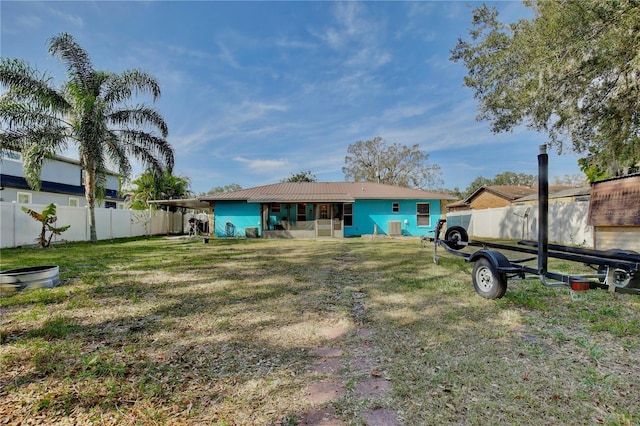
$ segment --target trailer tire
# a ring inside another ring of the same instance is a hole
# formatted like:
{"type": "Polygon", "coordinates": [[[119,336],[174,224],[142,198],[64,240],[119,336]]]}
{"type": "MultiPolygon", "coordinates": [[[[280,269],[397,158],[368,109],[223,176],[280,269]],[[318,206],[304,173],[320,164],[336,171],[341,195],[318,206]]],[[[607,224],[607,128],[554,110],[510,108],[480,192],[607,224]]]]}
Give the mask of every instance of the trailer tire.
{"type": "Polygon", "coordinates": [[[445,233],[445,243],[451,248],[455,250],[460,250],[466,246],[462,244],[458,244],[458,242],[462,242],[466,243],[469,240],[467,231],[462,227],[458,226],[454,226],[447,229],[445,233]]]}
{"type": "Polygon", "coordinates": [[[507,279],[505,273],[499,273],[495,265],[490,260],[485,257],[480,257],[474,264],[472,274],[472,281],[477,294],[488,299],[498,299],[503,297],[507,289],[507,279]]]}
{"type": "MultiPolygon", "coordinates": [[[[616,272],[620,272],[621,276],[626,276],[626,278],[615,283],[614,284],[616,287],[633,289],[640,288],[640,275],[635,275],[633,272],[626,269],[617,269],[616,272]]],[[[632,250],[611,249],[605,251],[614,255],[637,255],[638,253],[632,250]]],[[[607,274],[607,266],[601,265],[598,268],[598,274],[607,274]]],[[[602,279],[601,282],[605,282],[602,279]]]]}

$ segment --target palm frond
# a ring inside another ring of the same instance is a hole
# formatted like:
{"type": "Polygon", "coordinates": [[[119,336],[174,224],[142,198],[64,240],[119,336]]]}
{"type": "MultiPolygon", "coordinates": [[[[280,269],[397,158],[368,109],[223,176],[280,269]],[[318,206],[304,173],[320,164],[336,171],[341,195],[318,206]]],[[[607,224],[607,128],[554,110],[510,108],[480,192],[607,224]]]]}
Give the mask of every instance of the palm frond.
{"type": "Polygon", "coordinates": [[[66,33],[63,33],[49,39],[49,53],[54,56],[59,56],[67,65],[68,70],[73,79],[84,84],[87,82],[93,70],[92,64],[87,53],[75,40],[72,36],[66,33]]]}
{"type": "Polygon", "coordinates": [[[37,105],[41,108],[53,111],[65,111],[70,107],[64,97],[54,88],[50,86],[51,78],[44,73],[40,73],[36,70],[31,68],[26,62],[16,59],[0,58],[0,83],[9,89],[2,97],[8,96],[12,99],[23,103],[37,105]]]}
{"type": "Polygon", "coordinates": [[[11,96],[5,96],[0,99],[0,123],[5,124],[2,126],[5,132],[23,132],[30,129],[41,127],[47,128],[49,127],[62,128],[66,128],[68,124],[64,121],[62,116],[47,110],[44,110],[37,105],[16,102],[11,96]]]}
{"type": "Polygon", "coordinates": [[[131,124],[137,126],[146,126],[148,125],[156,128],[160,131],[163,138],[168,137],[168,127],[162,116],[155,109],[142,105],[132,109],[121,109],[109,115],[109,121],[113,124],[119,126],[127,126],[131,124]]]}
{"type": "Polygon", "coordinates": [[[161,93],[159,84],[153,76],[143,71],[137,70],[125,70],[120,74],[111,79],[108,85],[108,88],[104,96],[105,100],[109,103],[116,104],[131,98],[132,94],[144,94],[148,93],[152,95],[154,101],[158,99],[161,93]]]}
{"type": "Polygon", "coordinates": [[[171,171],[174,165],[174,150],[167,140],[145,132],[136,130],[126,129],[119,132],[119,136],[124,145],[124,148],[133,156],[141,160],[146,164],[156,170],[164,170],[166,168],[171,171]]]}
{"type": "Polygon", "coordinates": [[[54,157],[56,151],[51,145],[55,145],[61,141],[49,140],[44,139],[39,141],[30,141],[30,143],[23,147],[22,151],[23,159],[23,170],[27,183],[35,190],[40,190],[41,180],[40,175],[45,161],[54,157]]]}
{"type": "Polygon", "coordinates": [[[127,178],[130,176],[132,168],[126,149],[122,146],[118,137],[110,131],[109,136],[105,141],[107,150],[107,155],[110,160],[117,165],[119,173],[122,177],[127,178]]]}

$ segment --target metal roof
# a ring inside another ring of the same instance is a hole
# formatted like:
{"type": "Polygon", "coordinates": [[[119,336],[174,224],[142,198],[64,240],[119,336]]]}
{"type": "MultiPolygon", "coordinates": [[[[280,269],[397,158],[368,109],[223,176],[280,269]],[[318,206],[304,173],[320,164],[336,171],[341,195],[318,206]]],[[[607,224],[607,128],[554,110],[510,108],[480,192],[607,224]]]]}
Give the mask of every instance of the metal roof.
{"type": "Polygon", "coordinates": [[[180,207],[197,210],[206,210],[211,206],[209,202],[203,202],[196,198],[189,199],[182,199],[160,200],[153,200],[149,201],[149,203],[176,207],[180,207]]]}
{"type": "MultiPolygon", "coordinates": [[[[581,187],[576,187],[554,191],[549,187],[550,191],[547,198],[551,199],[569,197],[574,197],[590,195],[591,191],[591,187],[587,186],[581,187]]],[[[537,191],[536,193],[517,199],[516,202],[527,201],[532,201],[537,200],[538,196],[537,191]]]]}
{"type": "Polygon", "coordinates": [[[359,199],[438,199],[451,200],[456,198],[447,194],[369,182],[286,182],[229,192],[206,195],[198,198],[202,201],[222,201],[245,200],[251,203],[288,203],[317,202],[352,202],[359,199]]]}

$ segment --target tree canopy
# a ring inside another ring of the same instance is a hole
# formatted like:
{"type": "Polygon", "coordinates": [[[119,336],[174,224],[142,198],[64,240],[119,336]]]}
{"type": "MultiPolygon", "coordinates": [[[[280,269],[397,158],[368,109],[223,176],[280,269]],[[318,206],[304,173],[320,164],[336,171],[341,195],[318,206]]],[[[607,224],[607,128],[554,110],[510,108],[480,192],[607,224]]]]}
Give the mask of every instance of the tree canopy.
{"type": "Polygon", "coordinates": [[[584,159],[590,164],[615,176],[640,159],[640,40],[640,3],[636,0],[593,0],[539,1],[532,0],[524,2],[533,12],[533,18],[510,24],[500,23],[496,9],[484,5],[474,10],[469,40],[459,39],[450,59],[464,63],[468,71],[463,84],[471,88],[479,102],[479,119],[488,120],[494,132],[509,131],[522,124],[548,135],[551,143],[560,152],[568,148],[580,153],[591,153],[584,159]]]}
{"type": "Polygon", "coordinates": [[[166,171],[160,175],[151,170],[147,170],[130,183],[136,186],[131,191],[130,208],[137,210],[145,210],[153,206],[148,201],[155,200],[184,199],[193,196],[190,187],[190,180],[186,177],[173,175],[170,171],[166,171]]]}
{"type": "Polygon", "coordinates": [[[235,183],[233,183],[223,186],[219,186],[211,188],[206,194],[200,194],[202,195],[213,194],[229,192],[237,191],[242,189],[242,188],[239,184],[235,183]]]}
{"type": "Polygon", "coordinates": [[[348,154],[345,158],[345,166],[341,169],[345,175],[345,180],[357,182],[377,182],[391,185],[424,189],[430,189],[439,188],[442,184],[440,166],[428,163],[429,156],[416,144],[410,147],[398,143],[388,144],[382,137],[376,137],[372,140],[359,141],[349,146],[347,150],[348,154]]]}
{"type": "Polygon", "coordinates": [[[295,173],[291,176],[288,178],[281,180],[281,182],[315,182],[317,181],[317,177],[310,171],[300,171],[302,172],[295,173]]]}
{"type": "Polygon", "coordinates": [[[462,198],[466,198],[475,191],[483,186],[502,185],[512,185],[533,186],[537,184],[537,176],[523,173],[517,173],[508,171],[499,174],[492,178],[487,178],[480,176],[473,180],[462,194],[462,198]]]}
{"type": "Polygon", "coordinates": [[[26,180],[36,191],[40,186],[40,174],[45,160],[67,149],[69,142],[77,148],[80,165],[85,172],[84,187],[90,214],[90,240],[96,242],[95,207],[96,195],[105,186],[108,167],[115,165],[123,177],[128,177],[132,169],[131,159],[136,159],[158,173],[173,169],[174,152],[167,140],[168,128],[162,116],[154,109],[143,104],[133,106],[125,105],[134,95],[150,94],[154,101],[160,96],[160,86],[153,76],[139,70],[126,70],[119,74],[106,71],[95,70],[87,52],[68,34],[61,34],[49,39],[49,53],[60,58],[67,68],[67,81],[59,88],[54,87],[50,78],[19,59],[1,58],[0,63],[0,84],[8,88],[0,99],[0,148],[20,151],[23,156],[23,169],[26,180]]]}

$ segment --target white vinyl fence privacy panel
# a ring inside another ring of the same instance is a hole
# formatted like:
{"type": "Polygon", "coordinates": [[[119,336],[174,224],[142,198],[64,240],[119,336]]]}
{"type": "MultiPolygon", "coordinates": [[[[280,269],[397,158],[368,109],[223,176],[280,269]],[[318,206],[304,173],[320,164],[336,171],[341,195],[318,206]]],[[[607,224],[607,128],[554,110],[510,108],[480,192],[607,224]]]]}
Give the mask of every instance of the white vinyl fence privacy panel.
{"type": "MultiPolygon", "coordinates": [[[[538,205],[525,205],[498,208],[455,212],[447,212],[447,226],[464,226],[471,238],[519,239],[538,240],[538,205]]],[[[557,244],[583,246],[589,248],[593,248],[593,227],[587,225],[588,202],[557,202],[549,204],[549,241],[557,244]]]]}
{"type": "MultiPolygon", "coordinates": [[[[182,232],[183,214],[178,212],[174,213],[163,211],[135,211],[116,209],[95,208],[97,236],[99,240],[150,235],[176,234],[182,232]]],[[[47,206],[32,204],[20,204],[12,202],[0,202],[0,248],[4,248],[35,244],[41,231],[41,224],[21,210],[23,206],[38,212],[42,211],[47,206]]],[[[71,227],[59,236],[54,236],[52,242],[71,241],[88,241],[90,237],[88,208],[82,207],[57,206],[55,226],[71,225],[71,227]]]]}

